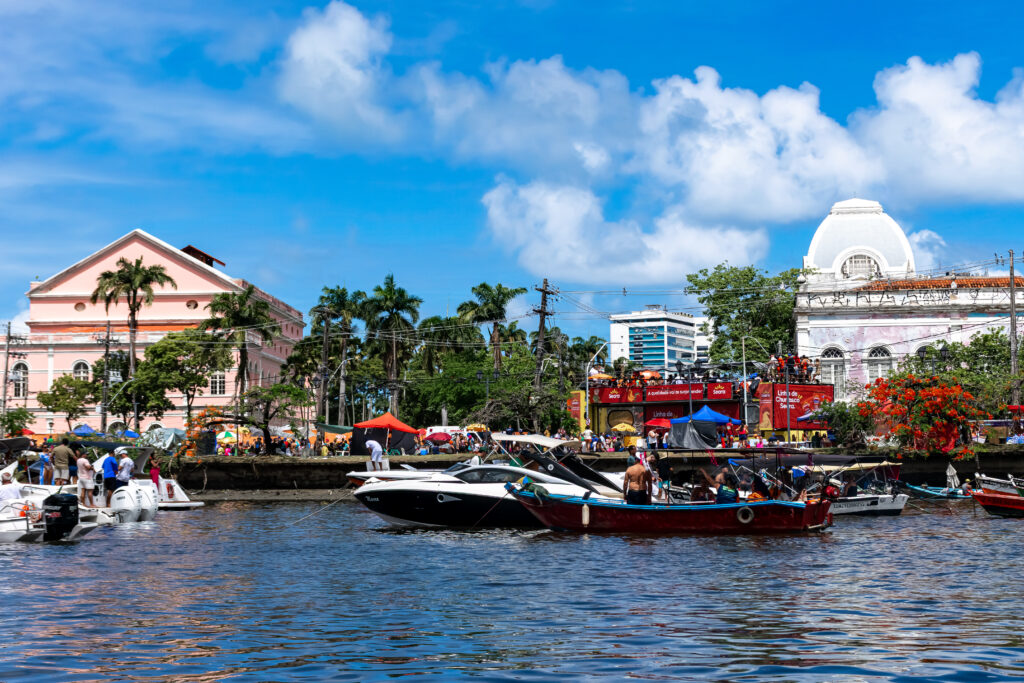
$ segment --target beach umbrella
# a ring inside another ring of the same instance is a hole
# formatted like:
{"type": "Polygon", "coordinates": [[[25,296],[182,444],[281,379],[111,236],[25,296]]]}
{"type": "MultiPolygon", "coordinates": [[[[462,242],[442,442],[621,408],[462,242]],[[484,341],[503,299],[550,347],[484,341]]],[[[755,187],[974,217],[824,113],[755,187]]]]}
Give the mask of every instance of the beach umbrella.
{"type": "Polygon", "coordinates": [[[627,423],[621,423],[612,427],[612,431],[617,432],[622,432],[635,433],[636,429],[631,425],[627,423]]]}
{"type": "Polygon", "coordinates": [[[671,423],[668,419],[664,418],[654,418],[645,423],[648,426],[656,428],[669,429],[671,428],[671,423]]]}
{"type": "Polygon", "coordinates": [[[442,432],[436,432],[426,437],[425,436],[425,440],[437,443],[446,443],[452,440],[449,434],[442,432]]]}
{"type": "Polygon", "coordinates": [[[466,431],[487,431],[486,425],[478,423],[474,423],[466,427],[466,431]]]}
{"type": "Polygon", "coordinates": [[[227,443],[233,443],[237,441],[237,435],[230,431],[225,431],[217,434],[216,439],[218,442],[227,443]]]}
{"type": "Polygon", "coordinates": [[[21,436],[35,435],[35,432],[29,429],[25,428],[20,431],[19,434],[21,436]]]}

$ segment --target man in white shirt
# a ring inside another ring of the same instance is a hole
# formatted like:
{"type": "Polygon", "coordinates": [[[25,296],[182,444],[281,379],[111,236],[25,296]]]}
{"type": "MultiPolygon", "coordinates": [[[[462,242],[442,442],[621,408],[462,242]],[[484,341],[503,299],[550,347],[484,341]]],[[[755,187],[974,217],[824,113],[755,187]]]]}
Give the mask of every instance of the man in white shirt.
{"type": "Polygon", "coordinates": [[[371,456],[371,470],[383,470],[383,465],[382,461],[383,451],[382,447],[376,440],[366,440],[365,445],[371,456]]]}
{"type": "Polygon", "coordinates": [[[121,456],[118,462],[118,470],[116,478],[123,485],[129,483],[132,477],[134,469],[134,461],[127,455],[127,449],[119,448],[115,453],[119,451],[121,456]]]}
{"type": "Polygon", "coordinates": [[[15,500],[22,497],[21,486],[13,481],[12,474],[5,472],[2,476],[2,481],[0,481],[0,502],[11,500],[15,500]]]}

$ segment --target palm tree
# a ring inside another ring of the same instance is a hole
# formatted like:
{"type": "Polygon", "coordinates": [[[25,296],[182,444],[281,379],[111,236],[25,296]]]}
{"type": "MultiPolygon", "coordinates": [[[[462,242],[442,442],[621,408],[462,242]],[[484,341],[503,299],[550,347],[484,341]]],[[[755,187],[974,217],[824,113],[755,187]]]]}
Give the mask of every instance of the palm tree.
{"type": "Polygon", "coordinates": [[[494,360],[494,371],[500,370],[501,364],[501,341],[499,333],[499,325],[505,321],[507,314],[507,306],[516,297],[524,294],[527,290],[521,287],[508,288],[500,284],[492,286],[484,282],[471,289],[476,301],[467,301],[459,305],[457,310],[460,317],[467,322],[477,324],[492,323],[490,339],[494,360]]]}
{"type": "Polygon", "coordinates": [[[505,355],[511,355],[512,347],[516,345],[526,345],[528,337],[526,331],[518,327],[518,324],[515,320],[505,325],[499,324],[499,337],[501,345],[507,350],[505,355]]]}
{"type": "Polygon", "coordinates": [[[205,307],[210,313],[210,317],[199,324],[198,328],[202,331],[212,331],[216,338],[231,341],[237,345],[239,356],[239,367],[236,377],[240,414],[242,411],[242,397],[245,393],[248,374],[248,337],[250,333],[257,335],[263,342],[270,342],[280,331],[280,326],[271,315],[269,303],[255,294],[255,286],[250,284],[242,292],[224,292],[216,294],[205,307]]]}
{"type": "Polygon", "coordinates": [[[310,311],[314,327],[337,320],[336,328],[340,335],[341,369],[340,373],[339,408],[339,415],[344,416],[346,390],[347,356],[349,338],[353,335],[355,328],[354,321],[362,317],[362,311],[367,297],[364,291],[355,291],[351,293],[344,287],[324,287],[316,307],[310,311]]]}
{"type": "Polygon", "coordinates": [[[419,306],[424,302],[421,298],[411,295],[404,289],[396,285],[393,274],[387,274],[383,284],[375,287],[371,296],[366,299],[361,317],[366,321],[368,330],[381,344],[381,351],[389,384],[391,388],[390,409],[392,413],[397,415],[398,395],[395,388],[400,360],[412,347],[410,341],[413,335],[414,327],[419,318],[419,306]]]}
{"type": "Polygon", "coordinates": [[[478,328],[466,325],[459,317],[432,316],[421,321],[417,330],[417,335],[421,343],[420,354],[423,368],[431,377],[441,366],[441,360],[445,353],[455,352],[479,345],[484,341],[478,328]]]}
{"type": "MultiPolygon", "coordinates": [[[[105,311],[109,312],[110,304],[116,304],[123,297],[128,305],[129,348],[129,375],[134,378],[135,370],[137,323],[138,314],[142,307],[151,305],[155,298],[154,286],[177,288],[177,284],[162,265],[144,266],[142,256],[133,262],[123,257],[117,261],[117,269],[102,272],[97,279],[96,286],[91,296],[91,303],[95,304],[102,298],[104,302],[105,311]]],[[[139,430],[139,415],[136,409],[135,416],[135,428],[139,430]]]]}

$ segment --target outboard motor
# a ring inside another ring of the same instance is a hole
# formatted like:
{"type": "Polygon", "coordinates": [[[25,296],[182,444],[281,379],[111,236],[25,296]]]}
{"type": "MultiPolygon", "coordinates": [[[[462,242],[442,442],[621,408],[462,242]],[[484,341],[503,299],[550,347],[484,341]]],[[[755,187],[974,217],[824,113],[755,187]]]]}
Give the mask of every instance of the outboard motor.
{"type": "Polygon", "coordinates": [[[54,494],[43,500],[43,516],[45,523],[44,541],[59,541],[70,535],[79,522],[78,497],[73,494],[54,494]]]}

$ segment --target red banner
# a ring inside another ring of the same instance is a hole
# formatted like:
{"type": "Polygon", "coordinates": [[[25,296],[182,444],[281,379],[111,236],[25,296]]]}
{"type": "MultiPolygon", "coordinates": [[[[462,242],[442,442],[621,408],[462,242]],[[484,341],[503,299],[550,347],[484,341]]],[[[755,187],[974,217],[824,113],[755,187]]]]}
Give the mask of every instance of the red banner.
{"type": "Polygon", "coordinates": [[[707,400],[731,400],[733,397],[733,387],[732,383],[726,382],[722,382],[718,383],[708,383],[707,400]]]}
{"type": "Polygon", "coordinates": [[[645,422],[658,418],[669,419],[681,417],[685,417],[688,413],[688,406],[684,404],[670,404],[655,406],[646,406],[644,418],[645,422]]]}
{"type": "Polygon", "coordinates": [[[643,401],[643,390],[638,387],[625,387],[623,388],[595,388],[591,389],[592,403],[638,403],[643,401]]]}
{"type": "Polygon", "coordinates": [[[650,386],[646,388],[646,401],[678,401],[703,400],[704,384],[676,384],[668,385],[650,386]]]}
{"type": "Polygon", "coordinates": [[[787,384],[762,384],[758,392],[760,399],[760,428],[765,429],[787,429],[787,416],[789,416],[789,429],[823,429],[827,426],[819,422],[799,421],[800,417],[816,411],[820,405],[833,400],[834,390],[833,385],[802,385],[790,384],[787,391],[787,384]]]}

